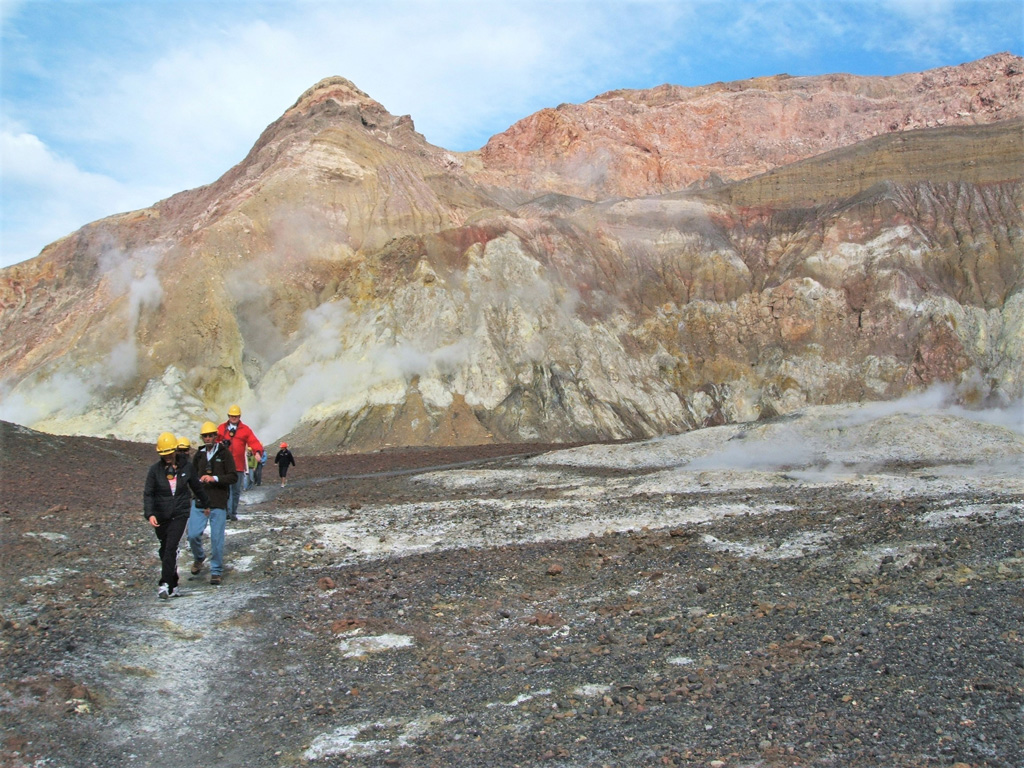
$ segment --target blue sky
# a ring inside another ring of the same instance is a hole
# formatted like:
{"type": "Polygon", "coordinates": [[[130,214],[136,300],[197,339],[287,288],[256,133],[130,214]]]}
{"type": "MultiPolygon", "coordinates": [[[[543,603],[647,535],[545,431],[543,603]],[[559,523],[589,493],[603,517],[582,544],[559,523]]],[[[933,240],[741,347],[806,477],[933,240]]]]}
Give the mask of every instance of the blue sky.
{"type": "Polygon", "coordinates": [[[690,86],[775,74],[810,75],[840,72],[887,76],[961,63],[1006,50],[1021,56],[1024,46],[1024,4],[1019,0],[539,0],[366,0],[361,2],[314,0],[0,0],[0,268],[37,255],[43,246],[100,217],[147,206],[174,193],[214,181],[245,156],[262,131],[318,80],[335,74],[346,77],[395,115],[409,114],[428,141],[452,150],[474,150],[517,120],[543,108],[584,101],[613,88],[648,88],[666,83],[690,86]]]}

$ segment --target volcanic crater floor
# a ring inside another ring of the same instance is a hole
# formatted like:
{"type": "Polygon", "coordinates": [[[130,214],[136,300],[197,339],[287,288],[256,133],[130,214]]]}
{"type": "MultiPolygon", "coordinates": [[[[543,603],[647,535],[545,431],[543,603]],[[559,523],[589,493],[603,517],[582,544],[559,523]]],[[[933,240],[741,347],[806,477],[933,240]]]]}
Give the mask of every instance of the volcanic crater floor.
{"type": "Polygon", "coordinates": [[[732,427],[641,443],[592,446],[501,446],[302,457],[283,488],[271,473],[243,496],[239,521],[228,525],[225,583],[211,587],[208,570],[193,578],[184,541],[179,561],[184,597],[158,602],[156,541],[141,517],[141,488],[152,447],[100,439],[54,437],[3,424],[0,712],[3,764],[19,768],[110,766],[710,766],[1001,766],[1024,766],[1024,440],[1017,432],[950,415],[892,414],[855,420],[849,411],[817,411],[771,425],[732,427]],[[777,449],[784,440],[812,449],[801,458],[777,449]]]}

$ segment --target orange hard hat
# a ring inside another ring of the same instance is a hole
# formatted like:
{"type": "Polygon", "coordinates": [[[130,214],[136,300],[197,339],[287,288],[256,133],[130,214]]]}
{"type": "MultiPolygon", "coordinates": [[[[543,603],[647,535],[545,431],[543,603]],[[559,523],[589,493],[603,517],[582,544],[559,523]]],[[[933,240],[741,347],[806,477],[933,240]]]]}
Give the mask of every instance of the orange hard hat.
{"type": "Polygon", "coordinates": [[[280,444],[280,448],[284,449],[287,448],[287,443],[285,442],[283,442],[280,444]]]}

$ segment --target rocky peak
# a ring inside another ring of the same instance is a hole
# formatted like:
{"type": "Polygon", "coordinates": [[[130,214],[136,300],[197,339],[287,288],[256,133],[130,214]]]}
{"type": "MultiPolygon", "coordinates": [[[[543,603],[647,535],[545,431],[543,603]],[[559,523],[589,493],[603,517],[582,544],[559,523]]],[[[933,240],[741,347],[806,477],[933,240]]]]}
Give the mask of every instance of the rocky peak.
{"type": "Polygon", "coordinates": [[[410,116],[395,116],[345,77],[330,77],[322,80],[302,94],[293,105],[265,129],[245,158],[211,185],[183,192],[155,205],[164,227],[175,227],[178,235],[200,229],[255,199],[290,208],[291,180],[315,172],[361,184],[378,173],[383,167],[403,162],[395,157],[394,150],[443,163],[439,158],[447,153],[428,144],[423,136],[417,133],[410,116]],[[273,189],[280,183],[290,190],[282,193],[273,189]]]}
{"type": "Polygon", "coordinates": [[[388,143],[406,144],[411,140],[416,143],[425,143],[424,138],[416,132],[410,115],[394,116],[381,104],[366,94],[347,78],[334,76],[322,80],[302,94],[292,107],[287,110],[279,121],[291,126],[294,120],[313,120],[319,122],[316,118],[323,118],[335,122],[347,122],[357,129],[370,131],[388,143]],[[402,138],[397,143],[396,136],[402,138]]]}
{"type": "Polygon", "coordinates": [[[352,102],[363,104],[369,104],[382,108],[380,104],[374,100],[348,79],[340,76],[332,76],[323,79],[305,91],[296,101],[288,111],[305,108],[312,104],[331,98],[341,104],[352,102]]]}

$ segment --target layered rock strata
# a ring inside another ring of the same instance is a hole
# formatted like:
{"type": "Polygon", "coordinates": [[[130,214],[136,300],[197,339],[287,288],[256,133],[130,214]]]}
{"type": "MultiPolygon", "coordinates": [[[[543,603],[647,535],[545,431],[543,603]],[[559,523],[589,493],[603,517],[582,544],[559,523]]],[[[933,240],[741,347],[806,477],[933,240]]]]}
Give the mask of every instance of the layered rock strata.
{"type": "Polygon", "coordinates": [[[612,94],[556,112],[588,127],[563,147],[553,131],[529,132],[546,118],[542,112],[517,125],[477,153],[455,154],[424,142],[407,117],[394,117],[343,77],[321,81],[264,132],[246,159],[215,183],[140,211],[95,222],[45,249],[40,257],[0,272],[0,416],[44,430],[148,439],[165,427],[187,434],[237,401],[265,439],[287,435],[299,450],[633,438],[682,431],[696,426],[771,417],[811,404],[888,399],[941,382],[967,402],[1011,403],[1024,393],[1022,61],[1004,54],[960,67],[894,78],[795,78],[612,94]],[[615,170],[585,184],[554,156],[615,170]],[[634,163],[640,133],[659,145],[657,167],[634,163]],[[732,117],[712,128],[714,110],[732,117]]]}

